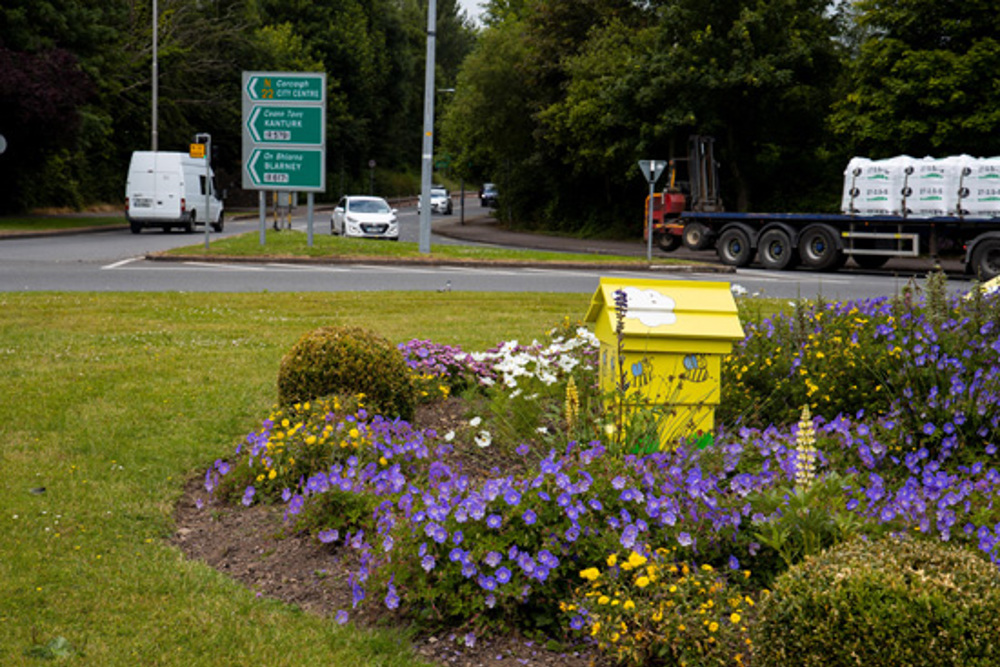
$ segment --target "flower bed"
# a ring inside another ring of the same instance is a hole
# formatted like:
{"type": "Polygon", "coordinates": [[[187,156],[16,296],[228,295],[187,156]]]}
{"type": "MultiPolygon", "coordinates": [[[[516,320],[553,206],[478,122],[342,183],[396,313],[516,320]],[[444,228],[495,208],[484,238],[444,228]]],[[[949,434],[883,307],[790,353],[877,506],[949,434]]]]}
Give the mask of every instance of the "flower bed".
{"type": "MultiPolygon", "coordinates": [[[[683,442],[649,456],[630,453],[626,424],[616,423],[596,390],[593,336],[566,323],[539,344],[508,342],[483,355],[419,340],[401,346],[412,370],[430,387],[423,400],[459,395],[469,407],[465,427],[439,434],[332,400],[300,404],[268,417],[227,462],[219,460],[206,474],[206,488],[242,503],[281,503],[290,526],[313,533],[320,542],[355,550],[359,564],[350,581],[354,607],[377,604],[425,629],[448,629],[466,640],[511,631],[563,641],[589,641],[614,661],[626,663],[747,664],[752,658],[753,622],[758,603],[779,576],[808,557],[857,536],[902,535],[959,544],[997,564],[1000,538],[999,477],[996,461],[1000,387],[1000,320],[996,298],[947,299],[943,283],[930,282],[928,297],[798,306],[791,315],[755,321],[744,312],[748,337],[725,362],[720,430],[713,446],[703,450],[683,442]]],[[[352,610],[344,608],[336,617],[346,623],[352,610]]]]}

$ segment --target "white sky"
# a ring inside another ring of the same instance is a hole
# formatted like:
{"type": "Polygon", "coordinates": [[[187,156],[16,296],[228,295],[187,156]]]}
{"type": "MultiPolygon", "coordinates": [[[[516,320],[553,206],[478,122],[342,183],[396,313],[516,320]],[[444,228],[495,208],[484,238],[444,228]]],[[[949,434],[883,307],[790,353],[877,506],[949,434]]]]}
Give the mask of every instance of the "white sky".
{"type": "Polygon", "coordinates": [[[479,3],[483,0],[459,0],[459,4],[472,19],[478,20],[483,10],[479,3]]]}

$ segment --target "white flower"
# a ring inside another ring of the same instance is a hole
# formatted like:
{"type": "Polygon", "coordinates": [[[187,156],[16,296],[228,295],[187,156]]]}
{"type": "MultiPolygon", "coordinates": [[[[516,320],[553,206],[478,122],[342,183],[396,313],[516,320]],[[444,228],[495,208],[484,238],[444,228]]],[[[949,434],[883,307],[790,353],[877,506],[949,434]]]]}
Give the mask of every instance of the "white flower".
{"type": "Polygon", "coordinates": [[[509,398],[512,399],[516,398],[522,393],[522,389],[516,389],[515,391],[510,394],[509,398]]]}
{"type": "Polygon", "coordinates": [[[491,432],[483,430],[485,431],[481,431],[476,435],[475,440],[476,445],[481,448],[485,448],[490,446],[492,439],[491,432]]]}
{"type": "Polygon", "coordinates": [[[450,442],[454,439],[455,435],[455,431],[454,430],[450,430],[444,435],[444,439],[446,442],[450,442]]]}
{"type": "Polygon", "coordinates": [[[741,285],[734,283],[731,286],[731,291],[734,296],[742,296],[748,293],[747,289],[741,285]]]}
{"type": "Polygon", "coordinates": [[[547,434],[548,432],[548,428],[544,426],[540,426],[535,430],[540,434],[547,434]]]}
{"type": "Polygon", "coordinates": [[[469,421],[470,426],[474,428],[479,426],[481,422],[481,417],[477,416],[476,416],[469,421]]]}

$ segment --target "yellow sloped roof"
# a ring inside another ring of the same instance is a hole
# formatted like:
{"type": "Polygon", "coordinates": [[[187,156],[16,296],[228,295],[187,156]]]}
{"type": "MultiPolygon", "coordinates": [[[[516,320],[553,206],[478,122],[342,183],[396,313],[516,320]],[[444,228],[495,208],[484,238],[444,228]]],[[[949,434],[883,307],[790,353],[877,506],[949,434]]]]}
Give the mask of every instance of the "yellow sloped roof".
{"type": "Polygon", "coordinates": [[[628,298],[628,307],[624,322],[625,336],[642,336],[718,340],[741,340],[744,336],[736,305],[728,283],[650,279],[633,279],[601,278],[599,286],[592,298],[585,321],[595,322],[595,330],[615,330],[615,291],[623,290],[628,298]]]}

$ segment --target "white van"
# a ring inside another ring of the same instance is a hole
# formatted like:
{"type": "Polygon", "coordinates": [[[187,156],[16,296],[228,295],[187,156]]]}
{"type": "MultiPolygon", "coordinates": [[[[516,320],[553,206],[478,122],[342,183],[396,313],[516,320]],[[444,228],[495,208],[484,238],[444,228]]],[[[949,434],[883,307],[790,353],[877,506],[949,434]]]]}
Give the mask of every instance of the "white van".
{"type": "Polygon", "coordinates": [[[217,232],[223,231],[223,202],[217,196],[213,173],[206,179],[205,158],[191,158],[187,153],[169,152],[135,151],[132,155],[126,187],[126,214],[132,233],[137,234],[145,227],[158,227],[167,231],[177,226],[188,232],[194,231],[196,225],[204,225],[206,220],[210,221],[212,229],[217,232]],[[206,187],[208,194],[208,211],[206,216],[206,187]]]}

